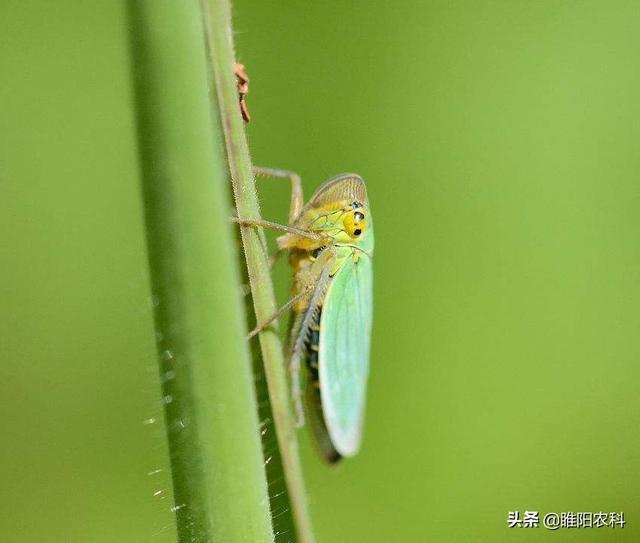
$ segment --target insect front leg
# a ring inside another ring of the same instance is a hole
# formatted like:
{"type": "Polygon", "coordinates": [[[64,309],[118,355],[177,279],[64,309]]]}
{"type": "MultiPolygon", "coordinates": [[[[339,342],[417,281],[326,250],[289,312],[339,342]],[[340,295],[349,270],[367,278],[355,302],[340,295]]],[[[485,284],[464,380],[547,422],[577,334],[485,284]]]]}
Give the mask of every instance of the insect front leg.
{"type": "Polygon", "coordinates": [[[289,224],[285,225],[262,219],[254,219],[239,217],[233,217],[232,220],[237,223],[244,226],[254,226],[275,229],[286,233],[289,236],[282,236],[279,239],[279,244],[281,249],[289,248],[295,246],[300,238],[304,238],[316,242],[320,242],[324,240],[324,236],[293,225],[303,209],[304,203],[303,191],[300,176],[293,172],[285,170],[260,167],[254,167],[254,172],[256,177],[260,176],[289,179],[291,183],[291,202],[289,212],[289,224]],[[287,240],[281,245],[280,243],[281,239],[287,240]]]}
{"type": "Polygon", "coordinates": [[[304,199],[301,178],[297,173],[285,170],[253,166],[256,177],[260,176],[284,179],[289,179],[291,183],[291,200],[289,214],[289,224],[292,224],[298,217],[304,205],[304,199]]]}
{"type": "Polygon", "coordinates": [[[252,226],[275,229],[286,233],[316,241],[321,241],[324,239],[321,235],[299,228],[285,225],[262,219],[254,219],[235,217],[231,217],[232,222],[234,222],[242,226],[252,226]]]}

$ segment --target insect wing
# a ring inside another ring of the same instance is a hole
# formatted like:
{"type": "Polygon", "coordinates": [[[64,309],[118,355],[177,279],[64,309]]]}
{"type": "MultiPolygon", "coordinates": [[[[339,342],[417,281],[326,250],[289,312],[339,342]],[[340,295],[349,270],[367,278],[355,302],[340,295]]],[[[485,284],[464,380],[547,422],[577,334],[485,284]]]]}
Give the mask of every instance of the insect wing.
{"type": "Polygon", "coordinates": [[[328,433],[337,452],[343,456],[353,456],[359,449],[361,438],[365,406],[369,359],[372,318],[372,286],[373,278],[371,256],[357,251],[348,257],[331,281],[323,307],[320,329],[319,354],[319,379],[323,414],[328,433]]]}

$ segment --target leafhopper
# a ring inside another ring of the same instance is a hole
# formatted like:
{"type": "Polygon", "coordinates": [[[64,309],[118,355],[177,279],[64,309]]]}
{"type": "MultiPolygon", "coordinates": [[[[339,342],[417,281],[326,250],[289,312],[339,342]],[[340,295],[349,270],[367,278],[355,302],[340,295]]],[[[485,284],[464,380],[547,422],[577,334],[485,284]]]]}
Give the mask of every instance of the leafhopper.
{"type": "Polygon", "coordinates": [[[270,222],[236,219],[241,224],[275,228],[285,232],[278,239],[279,251],[288,250],[293,279],[291,300],[266,321],[260,324],[250,335],[256,334],[289,308],[293,311],[289,349],[292,380],[292,395],[299,421],[303,420],[303,403],[300,371],[303,365],[306,371],[306,390],[304,396],[309,421],[322,455],[330,462],[355,455],[360,448],[365,409],[372,321],[372,261],[374,246],[373,224],[364,180],[357,174],[347,173],[338,175],[322,184],[305,205],[300,177],[291,172],[261,168],[256,170],[259,175],[289,178],[293,186],[288,226],[270,222]]]}

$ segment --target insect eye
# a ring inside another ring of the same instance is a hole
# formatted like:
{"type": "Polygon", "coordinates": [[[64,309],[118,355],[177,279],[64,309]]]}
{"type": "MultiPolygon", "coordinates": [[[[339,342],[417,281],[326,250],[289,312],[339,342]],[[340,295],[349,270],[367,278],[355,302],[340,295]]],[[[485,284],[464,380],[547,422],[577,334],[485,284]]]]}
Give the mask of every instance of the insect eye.
{"type": "Polygon", "coordinates": [[[355,238],[360,236],[365,230],[367,225],[365,215],[362,211],[353,211],[346,214],[344,221],[344,228],[346,232],[351,238],[355,238]]]}

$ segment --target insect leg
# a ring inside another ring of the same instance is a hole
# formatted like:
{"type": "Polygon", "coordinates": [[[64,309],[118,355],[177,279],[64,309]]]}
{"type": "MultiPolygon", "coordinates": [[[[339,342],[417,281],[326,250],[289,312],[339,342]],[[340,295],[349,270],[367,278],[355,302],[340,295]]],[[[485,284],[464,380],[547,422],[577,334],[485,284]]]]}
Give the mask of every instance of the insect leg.
{"type": "Polygon", "coordinates": [[[255,226],[275,229],[298,236],[314,240],[315,241],[320,241],[324,239],[321,235],[302,229],[273,222],[261,219],[249,219],[245,218],[231,217],[231,220],[243,226],[255,226]]]}
{"type": "Polygon", "coordinates": [[[286,178],[291,180],[291,200],[289,216],[289,224],[293,223],[298,217],[303,207],[304,203],[303,191],[300,176],[296,173],[286,170],[261,167],[254,166],[254,172],[256,176],[261,176],[279,178],[286,178]]]}
{"type": "Polygon", "coordinates": [[[263,330],[282,314],[288,310],[299,301],[307,295],[308,295],[311,289],[310,287],[298,294],[292,298],[267,319],[263,322],[259,324],[247,335],[247,339],[250,339],[263,330]]]}

